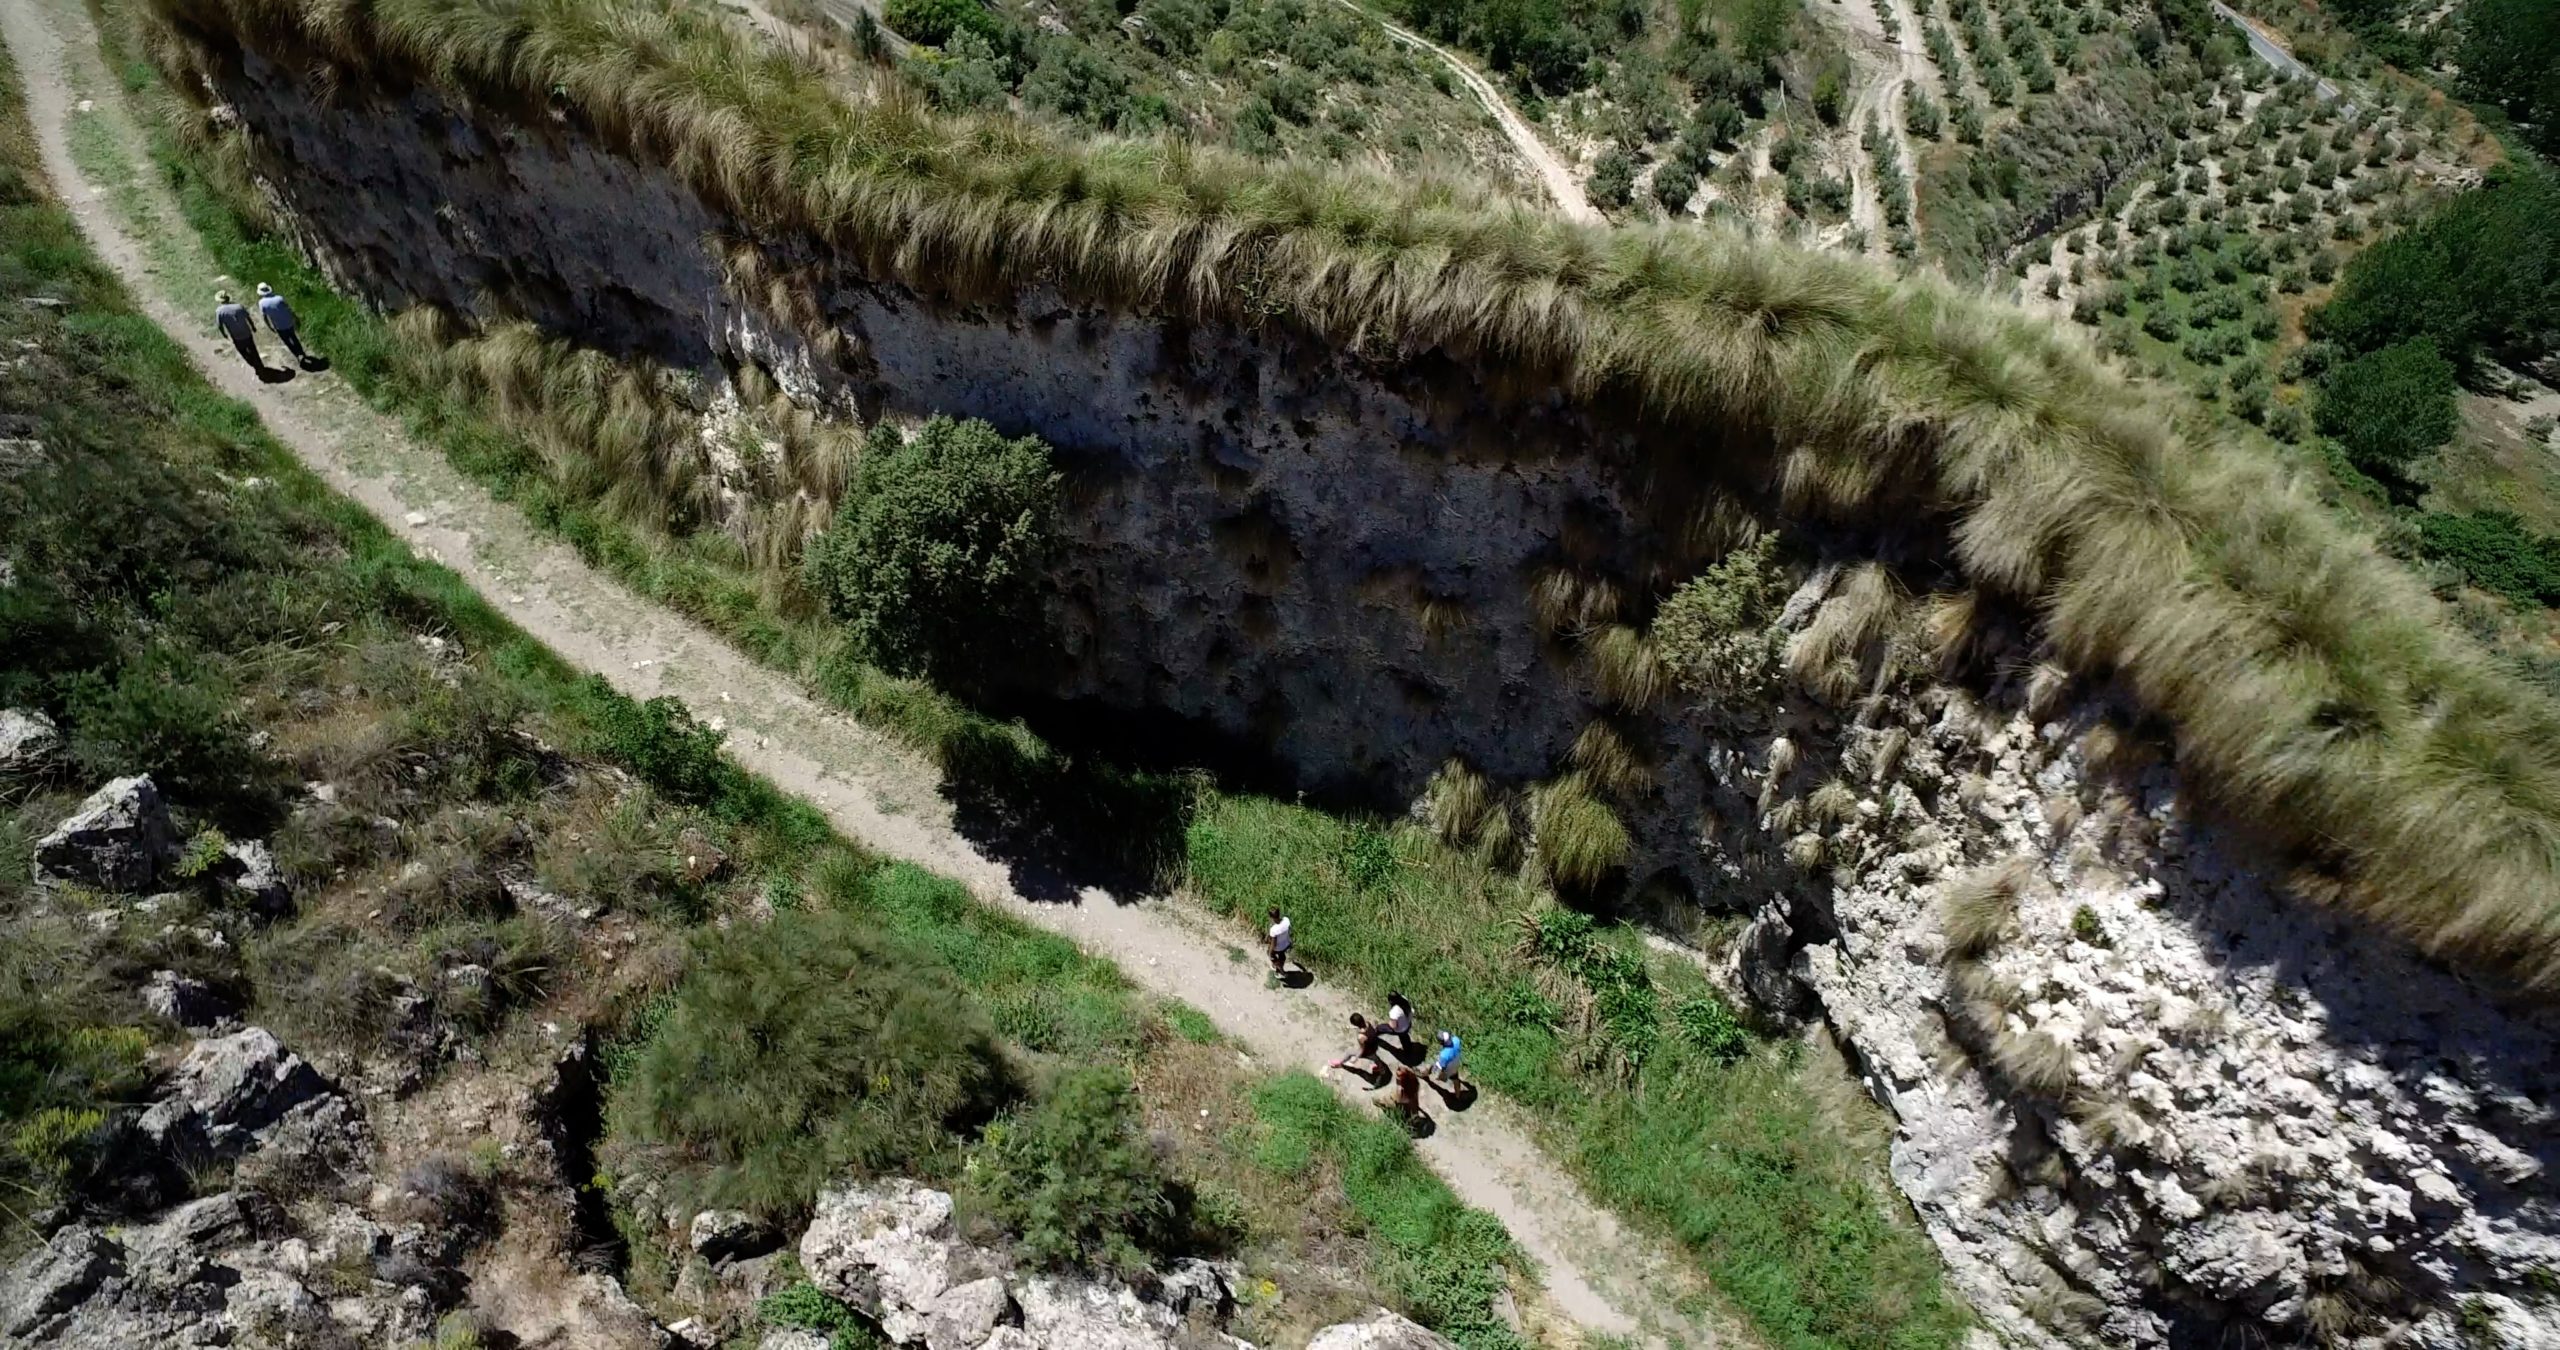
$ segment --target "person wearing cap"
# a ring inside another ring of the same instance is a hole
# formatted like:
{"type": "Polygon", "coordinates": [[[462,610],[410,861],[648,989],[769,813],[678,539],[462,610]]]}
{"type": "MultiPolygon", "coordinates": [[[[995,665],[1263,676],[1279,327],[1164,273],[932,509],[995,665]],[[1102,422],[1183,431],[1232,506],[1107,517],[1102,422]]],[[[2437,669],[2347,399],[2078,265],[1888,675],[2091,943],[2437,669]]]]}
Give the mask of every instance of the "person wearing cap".
{"type": "Polygon", "coordinates": [[[258,311],[269,327],[298,361],[308,364],[310,358],[298,339],[298,319],[286,300],[265,283],[256,285],[258,311]]]}
{"type": "Polygon", "coordinates": [[[243,360],[254,370],[263,375],[268,370],[256,342],[254,325],[246,308],[238,303],[229,291],[221,290],[216,293],[217,306],[214,315],[217,328],[230,339],[243,360]]]}

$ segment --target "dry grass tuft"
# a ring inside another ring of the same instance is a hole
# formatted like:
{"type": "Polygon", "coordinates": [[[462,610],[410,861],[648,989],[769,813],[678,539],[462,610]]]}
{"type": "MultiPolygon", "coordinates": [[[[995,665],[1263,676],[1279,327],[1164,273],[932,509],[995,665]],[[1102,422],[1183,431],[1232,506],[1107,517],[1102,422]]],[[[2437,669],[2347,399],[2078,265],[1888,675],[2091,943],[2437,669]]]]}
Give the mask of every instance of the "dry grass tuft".
{"type": "Polygon", "coordinates": [[[1902,726],[1891,726],[1879,733],[1868,751],[1868,774],[1871,781],[1880,784],[1887,782],[1893,777],[1909,744],[1910,732],[1902,726]]]}
{"type": "Polygon", "coordinates": [[[1780,735],[1772,738],[1766,750],[1766,769],[1768,778],[1773,782],[1784,778],[1792,773],[1798,762],[1799,751],[1795,742],[1786,736],[1780,735]]]}
{"type": "Polygon", "coordinates": [[[2053,661],[2040,661],[2031,669],[2025,687],[2025,705],[2030,718],[2039,724],[2048,721],[2063,709],[2072,677],[2068,670],[2053,661]]]}
{"type": "Polygon", "coordinates": [[[1904,603],[1899,585],[1881,564],[1869,563],[1850,568],[1804,629],[1789,642],[1786,655],[1789,672],[1805,687],[1834,705],[1846,705],[1865,693],[1889,668],[1891,635],[1904,603]]]}
{"type": "Polygon", "coordinates": [[[1589,781],[1577,772],[1531,789],[1524,801],[1530,828],[1530,852],[1548,879],[1560,888],[1581,889],[1593,888],[1624,864],[1632,847],[1630,838],[1610,808],[1593,795],[1589,781]]]}
{"type": "Polygon", "coordinates": [[[1580,733],[1570,751],[1568,760],[1601,794],[1623,800],[1652,787],[1654,780],[1653,770],[1633,747],[1606,722],[1594,721],[1580,733]]]}
{"type": "Polygon", "coordinates": [[[1489,783],[1461,760],[1452,757],[1433,775],[1426,787],[1420,805],[1420,815],[1443,843],[1457,848],[1477,839],[1495,805],[1489,783]]]}
{"type": "Polygon", "coordinates": [[[2057,1096],[2073,1086],[2076,1057],[2071,1046],[2044,1030],[2019,1030],[2005,1022],[1991,1038],[1990,1057],[1997,1070],[2019,1089],[2047,1097],[2057,1096]]]}
{"type": "Polygon", "coordinates": [[[1615,624],[1600,627],[1587,641],[1601,695],[1612,704],[1631,711],[1644,711],[1660,701],[1671,690],[1671,676],[1652,641],[1630,626],[1615,624]]]}
{"type": "Polygon", "coordinates": [[[1605,579],[1587,577],[1567,569],[1552,569],[1541,574],[1531,585],[1529,596],[1530,608],[1544,632],[1553,637],[1579,638],[1602,626],[1616,621],[1624,600],[1617,586],[1605,579]]]}
{"type": "Polygon", "coordinates": [[[1950,961],[1976,960],[1996,946],[2015,916],[2018,901],[2037,876],[2032,858],[2014,856],[1995,864],[1975,870],[1949,881],[1940,899],[1940,926],[1950,961]]]}
{"type": "Polygon", "coordinates": [[[1837,826],[1855,819],[1858,813],[1859,799],[1854,789],[1837,777],[1826,781],[1816,788],[1807,801],[1808,809],[1815,820],[1825,826],[1837,826]]]}
{"type": "MultiPolygon", "coordinates": [[[[2335,901],[2441,957],[2477,961],[2544,990],[2560,986],[2560,705],[2492,661],[2412,576],[2335,517],[2291,469],[2255,447],[2197,436],[2159,388],[2125,377],[2048,321],[1854,259],[1682,225],[1582,226],[1442,181],[1400,181],[1303,165],[1264,166],[1174,141],[1076,140],[1004,115],[944,118],[889,85],[851,89],[844,74],[762,47],[707,10],[628,0],[149,0],[148,48],[187,98],[235,85],[242,48],[349,92],[427,83],[545,128],[564,118],[631,155],[664,163],[741,235],[807,239],[860,273],[942,300],[1004,299],[1035,283],[1133,311],[1232,327],[1279,324],[1386,363],[1430,351],[1507,387],[1538,388],[1662,428],[1648,453],[1677,461],[1738,425],[1767,429],[1771,487],[1827,514],[1869,521],[1949,519],[1965,586],[2037,614],[2057,661],[2080,676],[2117,680],[2146,714],[2172,726],[2188,786],[2268,839],[2346,879],[2335,901]]],[[[1840,666],[1887,607],[1875,597],[1818,617],[1798,667],[1825,691],[1861,692],[1840,666]]],[[[1582,632],[1619,616],[1580,584],[1538,607],[1557,632],[1582,632]]],[[[674,474],[610,490],[681,503],[691,486],[674,474]]]]}

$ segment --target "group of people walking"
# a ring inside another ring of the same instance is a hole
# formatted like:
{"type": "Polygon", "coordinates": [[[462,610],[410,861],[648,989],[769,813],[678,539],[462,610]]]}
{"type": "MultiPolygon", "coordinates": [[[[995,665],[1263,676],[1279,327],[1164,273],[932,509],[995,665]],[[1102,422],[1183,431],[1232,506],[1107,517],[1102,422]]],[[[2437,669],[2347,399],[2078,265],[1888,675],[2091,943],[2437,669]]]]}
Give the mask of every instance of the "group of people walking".
{"type": "MultiPolygon", "coordinates": [[[[1388,992],[1385,1015],[1374,1018],[1355,1011],[1347,1017],[1356,1039],[1352,1050],[1326,1067],[1354,1072],[1375,1085],[1393,1080],[1380,1104],[1396,1112],[1409,1128],[1428,1120],[1421,1103],[1421,1091],[1426,1082],[1438,1085],[1448,1097],[1471,1091],[1457,1073],[1465,1045],[1456,1033],[1445,1028],[1435,1033],[1427,1061],[1414,1035],[1414,1008],[1402,991],[1388,992]],[[1396,1063],[1387,1058],[1387,1040],[1395,1039],[1396,1063]]],[[[1275,907],[1268,912],[1265,941],[1274,977],[1285,980],[1294,958],[1294,924],[1275,907]]]]}
{"type": "MultiPolygon", "coordinates": [[[[256,325],[247,307],[238,302],[229,290],[216,291],[215,327],[230,340],[240,356],[263,379],[279,372],[267,365],[257,342],[256,325]]],[[[298,318],[285,298],[263,281],[255,286],[257,315],[304,369],[315,370],[325,368],[325,364],[306,350],[300,339],[298,318]]],[[[289,379],[291,372],[281,372],[289,379]]]]}

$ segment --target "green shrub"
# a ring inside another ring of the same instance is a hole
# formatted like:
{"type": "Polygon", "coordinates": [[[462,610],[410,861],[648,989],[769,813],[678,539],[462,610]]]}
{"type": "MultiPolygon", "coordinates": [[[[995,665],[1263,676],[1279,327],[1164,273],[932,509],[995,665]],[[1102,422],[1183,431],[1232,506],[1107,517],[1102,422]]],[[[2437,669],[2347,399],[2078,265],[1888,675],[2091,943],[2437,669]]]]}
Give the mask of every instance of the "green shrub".
{"type": "Polygon", "coordinates": [[[2315,422],[2322,432],[2336,439],[2352,462],[2368,473],[2396,473],[2450,439],[2457,425],[2457,374],[2428,338],[2418,338],[2360,356],[2332,367],[2322,378],[2315,422]]]}
{"type": "Polygon", "coordinates": [[[828,1336],[829,1350],[871,1350],[884,1344],[883,1339],[846,1304],[803,1280],[769,1294],[756,1305],[757,1316],[764,1325],[813,1331],[828,1336]]]}
{"type": "Polygon", "coordinates": [[[2525,604],[2560,605],[2560,539],[2532,534],[2509,512],[2453,514],[2429,512],[2417,519],[2421,555],[2456,564],[2473,584],[2525,604]]]}
{"type": "Polygon", "coordinates": [[[997,28],[999,21],[979,0],[888,0],[881,14],[889,28],[914,42],[937,46],[947,43],[956,33],[971,32],[988,35],[997,28]]]}
{"type": "Polygon", "coordinates": [[[1016,1095],[1012,1077],[982,1016],[924,960],[886,941],[864,922],[837,911],[782,913],[763,926],[741,926],[699,939],[692,968],[645,1043],[635,1049],[610,1086],[605,1153],[617,1176],[653,1179],[671,1202],[690,1207],[735,1207],[783,1219],[802,1212],[822,1186],[847,1170],[932,1175],[941,1170],[958,1134],[976,1130],[1016,1095]]]}
{"type": "Polygon", "coordinates": [[[1776,561],[1777,534],[1762,531],[1675,591],[1660,607],[1651,631],[1659,655],[1685,690],[1702,697],[1725,698],[1767,688],[1777,678],[1785,638],[1774,622],[1785,593],[1785,578],[1776,561]]]}
{"type": "Polygon", "coordinates": [[[1683,1039],[1696,1049],[1720,1061],[1732,1062],[1749,1052],[1749,1038],[1740,1021],[1721,997],[1709,994],[1685,1001],[1675,1010],[1675,1019],[1683,1039]]]}
{"type": "Polygon", "coordinates": [[[1635,160],[1621,147],[1613,145],[1596,160],[1585,189],[1593,203],[1606,210],[1620,210],[1630,205],[1633,199],[1635,160]]]}
{"type": "Polygon", "coordinates": [[[807,568],[812,585],[844,621],[865,658],[896,675],[929,674],[950,683],[976,684],[983,669],[1021,658],[1031,648],[1041,574],[1052,551],[1059,486],[1046,445],[1032,436],[1006,442],[984,422],[935,417],[908,439],[886,424],[873,431],[833,527],[810,546],[807,568]]]}
{"type": "Polygon", "coordinates": [[[625,763],[644,781],[677,799],[698,804],[715,803],[741,792],[745,775],[720,754],[722,732],[699,723],[681,701],[668,695],[637,703],[613,690],[601,676],[590,676],[588,684],[601,752],[625,763]]]}
{"type": "Polygon", "coordinates": [[[1125,1272],[1137,1271],[1174,1246],[1176,1211],[1162,1167],[1140,1128],[1127,1075],[1116,1069],[1083,1068],[1067,1071],[1047,1093],[992,1125],[970,1165],[971,1199],[1018,1236],[1024,1254],[1036,1264],[1060,1268],[1108,1267],[1125,1272]]]}

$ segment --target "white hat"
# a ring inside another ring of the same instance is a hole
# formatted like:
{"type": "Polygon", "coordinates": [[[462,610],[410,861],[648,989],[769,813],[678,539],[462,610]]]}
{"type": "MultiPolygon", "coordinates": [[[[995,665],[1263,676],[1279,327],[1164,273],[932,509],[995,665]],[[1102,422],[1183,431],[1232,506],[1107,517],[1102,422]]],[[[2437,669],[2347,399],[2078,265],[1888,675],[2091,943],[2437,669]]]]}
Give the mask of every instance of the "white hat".
{"type": "Polygon", "coordinates": [[[266,283],[258,283],[255,288],[258,295],[262,297],[271,296],[273,292],[270,286],[266,283]]]}
{"type": "Polygon", "coordinates": [[[228,290],[217,290],[216,297],[217,303],[224,304],[231,303],[233,298],[231,294],[228,290]]]}

